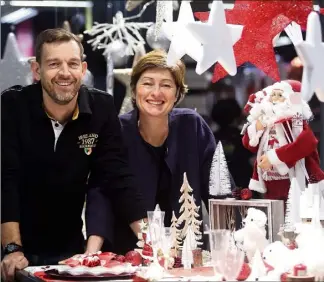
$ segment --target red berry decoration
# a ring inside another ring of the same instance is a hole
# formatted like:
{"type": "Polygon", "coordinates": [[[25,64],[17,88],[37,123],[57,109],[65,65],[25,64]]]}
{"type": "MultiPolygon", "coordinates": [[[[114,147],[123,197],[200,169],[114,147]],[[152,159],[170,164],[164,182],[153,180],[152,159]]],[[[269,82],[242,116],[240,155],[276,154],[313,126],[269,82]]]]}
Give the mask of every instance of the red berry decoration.
{"type": "Polygon", "coordinates": [[[136,251],[130,251],[126,253],[125,257],[125,261],[131,263],[133,267],[134,266],[139,266],[142,262],[142,258],[141,254],[136,251]]]}
{"type": "Polygon", "coordinates": [[[280,281],[282,282],[286,282],[287,281],[287,277],[288,273],[286,272],[287,273],[283,273],[280,278],[280,281]]]}
{"type": "Polygon", "coordinates": [[[250,189],[246,188],[245,188],[241,190],[241,199],[244,200],[248,200],[252,198],[252,191],[250,189]]]}
{"type": "Polygon", "coordinates": [[[125,256],[121,255],[117,255],[115,258],[115,260],[121,262],[125,262],[125,256]]]}
{"type": "Polygon", "coordinates": [[[144,245],[142,253],[144,256],[153,256],[153,251],[152,247],[148,244],[144,244],[144,245]]]}

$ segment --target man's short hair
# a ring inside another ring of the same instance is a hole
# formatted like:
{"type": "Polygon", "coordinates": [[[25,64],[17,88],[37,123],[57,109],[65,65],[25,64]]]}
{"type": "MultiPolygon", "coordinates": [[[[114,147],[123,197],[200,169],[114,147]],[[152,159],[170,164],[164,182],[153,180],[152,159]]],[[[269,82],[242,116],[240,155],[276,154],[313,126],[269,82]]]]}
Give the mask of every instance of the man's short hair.
{"type": "Polygon", "coordinates": [[[82,61],[84,57],[84,49],[81,42],[80,38],[74,34],[62,28],[56,28],[54,29],[48,29],[41,32],[38,36],[36,40],[35,50],[36,56],[36,60],[39,64],[41,61],[42,50],[44,43],[67,42],[72,41],[78,42],[77,43],[80,49],[80,57],[82,61]]]}

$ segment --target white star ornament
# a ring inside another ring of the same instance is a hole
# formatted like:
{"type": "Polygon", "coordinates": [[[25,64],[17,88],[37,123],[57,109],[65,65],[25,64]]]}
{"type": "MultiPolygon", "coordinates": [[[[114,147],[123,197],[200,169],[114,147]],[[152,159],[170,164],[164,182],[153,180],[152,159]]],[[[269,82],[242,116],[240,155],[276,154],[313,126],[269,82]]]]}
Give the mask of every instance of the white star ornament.
{"type": "Polygon", "coordinates": [[[201,44],[192,34],[186,27],[187,23],[194,23],[195,21],[191,6],[188,1],[182,1],[180,7],[179,14],[177,22],[173,22],[163,23],[163,31],[167,37],[171,42],[168,52],[167,59],[167,65],[173,65],[186,54],[196,61],[200,60],[202,53],[202,48],[201,44]]]}
{"type": "Polygon", "coordinates": [[[15,34],[10,32],[8,35],[3,57],[0,61],[0,92],[1,92],[12,86],[16,85],[20,85],[24,86],[33,83],[33,78],[28,59],[23,57],[20,52],[19,49],[15,34]]]}
{"type": "Polygon", "coordinates": [[[187,24],[187,28],[202,45],[203,50],[201,59],[197,62],[196,73],[200,75],[211,67],[214,63],[219,62],[228,73],[233,76],[237,73],[236,61],[234,55],[233,46],[241,37],[243,26],[241,25],[236,25],[226,24],[225,14],[223,2],[218,0],[214,0],[212,3],[211,9],[207,23],[197,22],[187,24]]]}
{"type": "Polygon", "coordinates": [[[322,42],[322,38],[321,25],[318,13],[314,12],[311,12],[308,17],[307,23],[306,40],[297,45],[296,48],[297,52],[300,57],[304,67],[303,72],[302,83],[302,87],[301,91],[304,99],[308,101],[312,98],[314,91],[321,102],[324,102],[324,43],[322,42]]]}

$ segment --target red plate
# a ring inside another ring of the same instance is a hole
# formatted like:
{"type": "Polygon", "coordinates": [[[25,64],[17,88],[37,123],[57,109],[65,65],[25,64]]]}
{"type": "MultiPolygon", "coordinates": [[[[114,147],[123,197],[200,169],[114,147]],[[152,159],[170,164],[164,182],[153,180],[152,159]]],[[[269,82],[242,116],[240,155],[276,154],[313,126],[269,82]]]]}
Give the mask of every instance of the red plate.
{"type": "Polygon", "coordinates": [[[54,269],[49,269],[51,270],[46,270],[45,273],[48,277],[59,280],[117,280],[115,279],[121,280],[132,279],[133,275],[133,274],[126,273],[122,273],[118,275],[112,274],[106,273],[108,274],[96,275],[85,274],[79,275],[73,275],[66,273],[59,273],[58,270],[54,269]]]}

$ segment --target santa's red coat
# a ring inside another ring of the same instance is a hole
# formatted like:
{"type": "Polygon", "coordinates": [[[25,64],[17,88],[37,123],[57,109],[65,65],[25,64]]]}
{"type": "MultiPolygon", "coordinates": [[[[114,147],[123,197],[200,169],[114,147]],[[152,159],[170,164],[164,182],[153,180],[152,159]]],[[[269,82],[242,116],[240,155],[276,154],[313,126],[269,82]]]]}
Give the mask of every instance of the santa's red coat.
{"type": "MultiPolygon", "coordinates": [[[[274,150],[275,158],[277,161],[276,165],[280,164],[285,165],[289,168],[294,167],[298,161],[304,158],[305,160],[305,166],[311,183],[317,183],[324,180],[324,172],[321,170],[319,162],[319,155],[317,149],[318,141],[307,123],[303,121],[303,129],[299,136],[294,141],[274,150]]],[[[252,178],[249,187],[252,190],[261,190],[264,185],[266,189],[265,198],[270,199],[287,200],[290,183],[289,179],[266,181],[260,181],[257,169],[257,161],[256,159],[252,178]]],[[[254,153],[257,153],[259,149],[259,144],[255,146],[251,146],[248,131],[244,133],[243,140],[242,139],[244,147],[254,153]]],[[[286,132],[289,132],[289,130],[287,122],[283,122],[286,132]]],[[[289,120],[290,125],[291,127],[291,122],[289,120]]]]}

